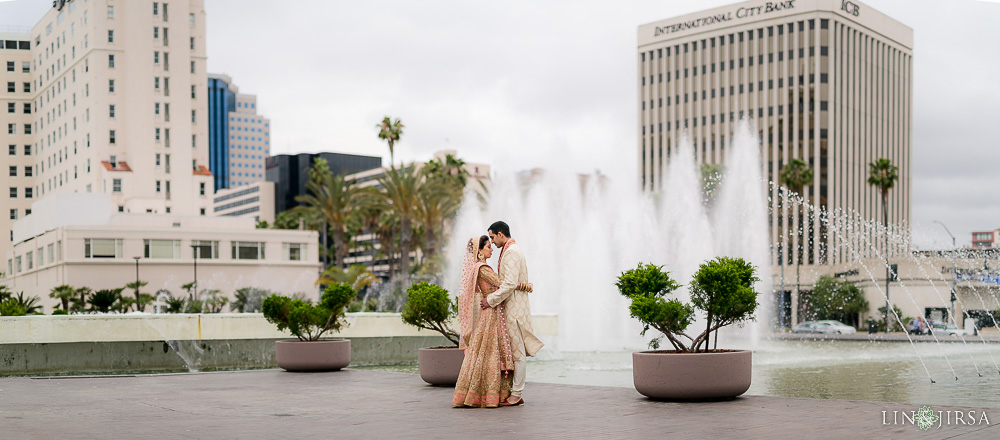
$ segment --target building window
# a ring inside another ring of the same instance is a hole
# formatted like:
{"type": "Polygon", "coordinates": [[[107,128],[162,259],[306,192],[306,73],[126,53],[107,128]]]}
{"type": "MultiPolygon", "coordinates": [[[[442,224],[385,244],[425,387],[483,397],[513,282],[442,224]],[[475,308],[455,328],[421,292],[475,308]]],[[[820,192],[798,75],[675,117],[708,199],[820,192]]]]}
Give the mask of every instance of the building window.
{"type": "Polygon", "coordinates": [[[9,212],[10,216],[10,220],[17,220],[18,216],[17,218],[18,210],[16,209],[10,209],[9,212]]]}
{"type": "Polygon", "coordinates": [[[159,64],[160,62],[160,52],[158,51],[154,51],[154,64],[159,64]]]}
{"type": "Polygon", "coordinates": [[[154,77],[154,90],[158,91],[159,89],[160,91],[160,77],[154,77]]]}
{"type": "Polygon", "coordinates": [[[284,243],[283,250],[283,254],[284,260],[289,261],[304,261],[304,249],[305,245],[301,243],[284,243]]]}
{"type": "Polygon", "coordinates": [[[200,214],[201,216],[205,216],[206,214],[206,208],[200,208],[200,214]]]}
{"type": "Polygon", "coordinates": [[[107,7],[107,18],[114,18],[114,6],[110,5],[108,6],[107,7]]]}
{"type": "Polygon", "coordinates": [[[147,258],[172,259],[180,259],[180,240],[144,239],[144,257],[147,258]]]}
{"type": "Polygon", "coordinates": [[[195,254],[198,259],[218,259],[219,253],[218,251],[219,247],[219,241],[197,240],[193,240],[192,243],[194,256],[195,254]]]}
{"type": "Polygon", "coordinates": [[[16,152],[17,150],[16,145],[8,145],[8,152],[9,156],[16,156],[16,152]]]}
{"type": "Polygon", "coordinates": [[[195,37],[190,37],[190,50],[195,50],[195,37]]]}
{"type": "Polygon", "coordinates": [[[31,166],[25,166],[24,169],[24,173],[25,177],[33,177],[33,167],[31,166]]]}
{"type": "Polygon", "coordinates": [[[110,105],[109,106],[109,117],[111,118],[115,118],[115,106],[116,105],[112,104],[110,105]]]}
{"type": "Polygon", "coordinates": [[[109,93],[114,93],[115,91],[115,80],[113,79],[109,79],[109,85],[108,89],[109,93]]]}
{"type": "Polygon", "coordinates": [[[85,258],[121,258],[122,254],[122,239],[94,238],[96,239],[85,239],[85,258]]]}
{"type": "Polygon", "coordinates": [[[32,112],[32,110],[31,103],[23,103],[23,113],[26,114],[31,114],[32,112]]]}
{"type": "Polygon", "coordinates": [[[12,102],[9,102],[8,105],[8,113],[16,113],[16,103],[12,102]]]}
{"type": "Polygon", "coordinates": [[[193,85],[191,87],[191,98],[194,99],[196,98],[196,87],[197,86],[193,85]]]}
{"type": "Polygon", "coordinates": [[[108,67],[111,68],[115,68],[115,55],[113,54],[109,54],[108,57],[108,67]]]}
{"type": "Polygon", "coordinates": [[[190,64],[190,72],[191,74],[195,74],[196,69],[195,65],[195,61],[191,61],[190,64]]]}
{"type": "Polygon", "coordinates": [[[194,26],[195,28],[196,21],[195,14],[191,13],[190,15],[189,13],[189,26],[193,28],[194,26]]]}
{"type": "Polygon", "coordinates": [[[153,37],[154,39],[158,39],[159,37],[159,27],[154,26],[153,29],[153,37]]]}
{"type": "Polygon", "coordinates": [[[9,177],[17,177],[18,174],[17,169],[19,167],[12,165],[10,166],[9,167],[9,177]]]}
{"type": "Polygon", "coordinates": [[[199,185],[199,192],[201,196],[207,195],[206,194],[206,186],[205,182],[200,182],[199,185]]]}
{"type": "Polygon", "coordinates": [[[192,123],[196,123],[196,112],[197,111],[193,110],[191,112],[191,121],[192,123]]]}
{"type": "Polygon", "coordinates": [[[232,259],[247,260],[264,260],[264,242],[250,242],[234,241],[232,244],[232,259]]]}
{"type": "Polygon", "coordinates": [[[51,263],[55,261],[54,256],[54,244],[49,243],[47,246],[48,261],[51,263]]]}
{"type": "Polygon", "coordinates": [[[32,154],[32,150],[31,145],[24,145],[24,154],[25,156],[29,156],[32,154]]]}
{"type": "Polygon", "coordinates": [[[108,43],[114,43],[114,30],[108,30],[108,43]]]}
{"type": "Polygon", "coordinates": [[[24,61],[26,62],[22,62],[22,73],[30,73],[30,62],[24,61]]]}
{"type": "Polygon", "coordinates": [[[9,190],[9,198],[14,199],[16,199],[18,196],[18,192],[17,187],[10,187],[9,190]]]}
{"type": "Polygon", "coordinates": [[[160,115],[160,103],[154,103],[154,114],[156,115],[160,115]]]}
{"type": "Polygon", "coordinates": [[[15,62],[13,61],[8,61],[7,64],[7,72],[15,72],[15,62]]]}
{"type": "Polygon", "coordinates": [[[24,190],[25,194],[25,198],[29,199],[32,198],[33,198],[33,187],[25,187],[24,190]]]}
{"type": "MultiPolygon", "coordinates": [[[[154,131],[154,137],[156,142],[159,142],[161,139],[161,129],[159,128],[155,128],[154,131]]],[[[159,165],[159,160],[157,160],[157,165],[159,165]]],[[[157,155],[158,159],[159,155],[157,155]]]]}
{"type": "Polygon", "coordinates": [[[32,125],[27,123],[25,124],[24,125],[24,134],[26,135],[30,135],[32,132],[32,125]]]}
{"type": "Polygon", "coordinates": [[[27,264],[27,270],[32,270],[34,267],[34,255],[33,251],[30,251],[26,253],[25,257],[27,264]]]}
{"type": "Polygon", "coordinates": [[[114,130],[109,130],[109,143],[112,144],[116,144],[116,131],[114,130]]]}
{"type": "Polygon", "coordinates": [[[115,193],[121,193],[122,191],[122,183],[121,179],[115,178],[117,179],[113,179],[113,185],[112,185],[114,194],[115,193]]]}

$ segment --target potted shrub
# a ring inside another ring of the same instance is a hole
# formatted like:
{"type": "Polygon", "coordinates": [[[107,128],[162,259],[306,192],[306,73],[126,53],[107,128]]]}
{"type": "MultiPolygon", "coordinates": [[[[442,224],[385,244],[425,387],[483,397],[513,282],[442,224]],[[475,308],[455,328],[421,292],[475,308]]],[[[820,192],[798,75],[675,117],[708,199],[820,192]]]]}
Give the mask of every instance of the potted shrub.
{"type": "Polygon", "coordinates": [[[457,381],[464,358],[464,351],[458,348],[459,335],[447,325],[457,315],[457,303],[450,300],[448,291],[434,284],[423,282],[412,285],[407,291],[408,301],[400,316],[404,322],[422,329],[438,332],[455,345],[423,348],[418,349],[418,361],[421,379],[432,385],[449,385],[454,386],[457,381]]]}
{"type": "Polygon", "coordinates": [[[276,361],[280,367],[288,371],[329,371],[338,370],[348,365],[350,361],[351,347],[350,341],[345,339],[319,340],[326,331],[338,332],[344,324],[345,308],[357,294],[347,284],[332,284],[325,289],[318,304],[313,305],[305,301],[272,294],[262,302],[262,312],[267,321],[277,325],[278,330],[287,330],[297,337],[297,341],[275,341],[276,361]]]}
{"type": "Polygon", "coordinates": [[[741,324],[753,319],[758,304],[753,285],[758,279],[755,275],[753,266],[739,258],[719,257],[701,265],[690,284],[691,304],[686,304],[677,299],[666,299],[668,295],[680,286],[659,266],[640,263],[637,268],[622,273],[616,284],[621,294],[631,300],[630,313],[644,324],[643,335],[651,328],[662,334],[650,342],[651,351],[633,353],[633,372],[635,389],[640,393],[653,399],[709,399],[732,398],[743,394],[750,387],[752,361],[751,352],[747,350],[716,350],[718,328],[733,324],[741,324]],[[696,309],[704,313],[705,324],[700,333],[693,336],[687,331],[696,318],[696,309]],[[656,350],[664,339],[672,345],[672,350],[656,350]],[[711,345],[713,332],[716,340],[711,345]]]}

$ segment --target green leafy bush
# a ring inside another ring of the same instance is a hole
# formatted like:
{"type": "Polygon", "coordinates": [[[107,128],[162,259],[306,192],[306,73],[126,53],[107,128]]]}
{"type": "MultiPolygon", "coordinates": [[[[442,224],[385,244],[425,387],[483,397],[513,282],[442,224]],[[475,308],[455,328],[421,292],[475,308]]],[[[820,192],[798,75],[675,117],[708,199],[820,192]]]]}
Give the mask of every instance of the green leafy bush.
{"type": "Polygon", "coordinates": [[[313,305],[304,301],[274,294],[263,300],[262,310],[267,321],[277,325],[278,330],[284,331],[286,329],[302,341],[316,341],[326,331],[338,332],[345,323],[341,320],[345,314],[345,307],[356,297],[356,293],[349,285],[338,283],[327,287],[322,295],[318,304],[313,305]]]}
{"type": "Polygon", "coordinates": [[[404,322],[419,328],[438,332],[457,346],[459,339],[458,333],[448,327],[448,323],[457,313],[457,303],[449,298],[448,291],[437,285],[425,282],[412,285],[407,291],[408,300],[405,307],[401,313],[401,317],[404,322]]]}
{"type": "Polygon", "coordinates": [[[8,299],[0,302],[0,316],[24,316],[28,314],[26,312],[20,303],[12,299],[8,299]]]}
{"type": "Polygon", "coordinates": [[[68,315],[68,313],[66,310],[62,309],[55,309],[54,311],[53,309],[52,315],[68,315]]]}
{"type": "Polygon", "coordinates": [[[105,313],[109,312],[116,303],[121,297],[122,288],[115,289],[104,289],[93,292],[87,299],[87,303],[91,305],[91,310],[105,313]]]}
{"type": "Polygon", "coordinates": [[[666,338],[676,350],[686,352],[707,351],[709,338],[712,332],[724,326],[743,323],[754,319],[753,314],[758,304],[753,285],[758,279],[754,274],[754,267],[740,258],[721,257],[702,264],[694,276],[690,286],[691,304],[685,304],[677,299],[665,298],[680,286],[659,266],[640,263],[636,268],[622,273],[615,284],[620,293],[631,300],[630,313],[644,324],[643,336],[651,327],[663,334],[652,340],[649,345],[654,349],[659,347],[661,339],[666,338]],[[705,313],[706,329],[694,338],[685,332],[695,319],[695,308],[705,313]]]}

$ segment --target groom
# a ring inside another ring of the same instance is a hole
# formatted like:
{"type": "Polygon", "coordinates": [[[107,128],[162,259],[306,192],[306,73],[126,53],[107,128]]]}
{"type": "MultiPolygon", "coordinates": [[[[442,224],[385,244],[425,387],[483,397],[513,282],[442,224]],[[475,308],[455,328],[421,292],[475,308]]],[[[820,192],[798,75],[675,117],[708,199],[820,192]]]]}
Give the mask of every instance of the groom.
{"type": "Polygon", "coordinates": [[[494,246],[501,250],[498,265],[498,271],[502,282],[500,287],[481,301],[481,308],[494,307],[500,304],[505,304],[506,318],[514,364],[514,372],[511,396],[506,402],[501,402],[500,406],[510,406],[524,404],[521,395],[525,385],[526,371],[526,356],[535,356],[544,344],[533,334],[528,292],[521,290],[515,290],[519,283],[529,283],[526,263],[523,255],[510,234],[509,226],[504,221],[497,221],[488,228],[489,236],[494,246]]]}

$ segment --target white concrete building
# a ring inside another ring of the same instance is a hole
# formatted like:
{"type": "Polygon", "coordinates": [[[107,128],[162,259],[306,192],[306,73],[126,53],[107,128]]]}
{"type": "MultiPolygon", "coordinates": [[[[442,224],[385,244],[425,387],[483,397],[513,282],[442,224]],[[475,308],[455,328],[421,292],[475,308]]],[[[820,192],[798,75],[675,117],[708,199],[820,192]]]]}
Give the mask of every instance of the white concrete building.
{"type": "Polygon", "coordinates": [[[175,297],[184,293],[180,286],[197,279],[199,289],[218,289],[232,300],[236,288],[255,287],[290,295],[299,291],[318,299],[315,283],[320,271],[316,231],[257,229],[252,217],[216,217],[212,216],[118,213],[113,210],[113,195],[98,193],[57,193],[35,203],[32,214],[14,224],[14,247],[6,254],[5,269],[8,273],[0,282],[16,292],[39,297],[48,314],[58,301],[48,296],[54,287],[65,284],[97,290],[122,287],[138,278],[148,282],[147,293],[167,290],[175,297]]]}
{"type": "Polygon", "coordinates": [[[17,153],[0,155],[3,165],[18,167],[17,183],[8,182],[10,211],[3,219],[5,240],[0,240],[0,252],[11,249],[10,217],[25,215],[26,201],[61,192],[102,193],[111,195],[111,210],[121,212],[191,215],[206,215],[211,204],[212,180],[208,168],[205,20],[203,0],[172,2],[144,0],[116,1],[60,0],[27,32],[3,35],[5,49],[0,51],[1,74],[15,87],[2,89],[0,96],[4,112],[11,102],[16,110],[1,141],[17,153]],[[8,49],[6,42],[15,42],[18,49],[8,49]],[[14,73],[6,69],[8,62],[14,62],[14,73]],[[26,177],[25,166],[31,166],[32,176],[26,177]]]}
{"type": "Polygon", "coordinates": [[[212,215],[219,216],[249,217],[257,221],[266,221],[270,224],[274,222],[275,216],[274,208],[275,204],[275,183],[268,181],[258,181],[252,183],[239,185],[229,189],[219,190],[213,197],[212,215]]]}

